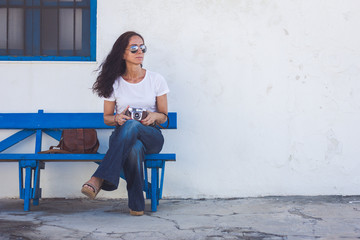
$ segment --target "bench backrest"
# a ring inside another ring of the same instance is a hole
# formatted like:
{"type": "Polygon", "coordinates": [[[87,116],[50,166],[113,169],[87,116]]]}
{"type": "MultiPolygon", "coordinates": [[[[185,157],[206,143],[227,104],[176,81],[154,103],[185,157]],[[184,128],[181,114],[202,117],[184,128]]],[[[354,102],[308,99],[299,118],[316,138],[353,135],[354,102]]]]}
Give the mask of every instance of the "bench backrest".
{"type": "MultiPolygon", "coordinates": [[[[39,129],[37,130],[46,129],[60,129],[83,128],[108,129],[115,127],[106,125],[103,120],[103,113],[44,113],[43,110],[39,110],[38,113],[0,113],[0,129],[39,129]]],[[[169,116],[170,121],[168,129],[177,129],[177,112],[169,112],[168,116],[169,116]]],[[[162,126],[166,127],[167,123],[162,124],[162,126]]]]}

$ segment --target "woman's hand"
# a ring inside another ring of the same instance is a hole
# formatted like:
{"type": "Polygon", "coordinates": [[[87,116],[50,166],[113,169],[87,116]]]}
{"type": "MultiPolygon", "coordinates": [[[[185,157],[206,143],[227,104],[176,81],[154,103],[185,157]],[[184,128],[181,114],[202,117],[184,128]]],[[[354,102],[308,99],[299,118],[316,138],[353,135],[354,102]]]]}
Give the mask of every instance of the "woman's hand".
{"type": "Polygon", "coordinates": [[[146,118],[142,120],[141,121],[142,124],[147,126],[151,125],[158,120],[158,113],[154,112],[151,112],[147,111],[148,114],[146,118]]]}
{"type": "Polygon", "coordinates": [[[147,126],[150,125],[155,124],[153,123],[161,124],[165,122],[166,122],[167,118],[165,114],[162,113],[152,112],[147,111],[148,114],[146,118],[141,121],[142,124],[147,126]]]}
{"type": "Polygon", "coordinates": [[[126,110],[127,111],[129,107],[128,105],[127,107],[124,111],[119,114],[116,114],[114,117],[114,122],[118,125],[123,125],[126,121],[131,119],[132,118],[126,115],[125,114],[126,110]]]}

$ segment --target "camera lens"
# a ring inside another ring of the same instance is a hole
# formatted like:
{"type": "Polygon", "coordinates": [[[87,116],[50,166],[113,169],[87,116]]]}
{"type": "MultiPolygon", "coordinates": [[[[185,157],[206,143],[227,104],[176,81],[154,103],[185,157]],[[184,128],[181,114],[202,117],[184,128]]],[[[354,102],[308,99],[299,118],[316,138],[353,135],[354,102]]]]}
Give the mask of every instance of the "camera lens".
{"type": "Polygon", "coordinates": [[[134,119],[137,120],[139,120],[140,116],[140,114],[139,113],[135,113],[134,115],[134,119]]]}

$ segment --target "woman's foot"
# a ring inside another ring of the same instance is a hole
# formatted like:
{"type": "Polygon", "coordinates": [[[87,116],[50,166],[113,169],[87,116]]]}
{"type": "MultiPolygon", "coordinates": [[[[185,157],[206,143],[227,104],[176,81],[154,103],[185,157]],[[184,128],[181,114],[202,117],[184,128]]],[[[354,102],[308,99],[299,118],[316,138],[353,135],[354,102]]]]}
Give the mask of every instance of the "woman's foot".
{"type": "Polygon", "coordinates": [[[135,216],[142,216],[144,213],[144,211],[134,211],[130,209],[130,215],[135,216]]]}
{"type": "Polygon", "coordinates": [[[102,179],[95,177],[91,177],[91,179],[82,186],[81,192],[85,195],[91,199],[95,199],[95,198],[99,191],[100,191],[103,180],[104,179],[102,179]]]}

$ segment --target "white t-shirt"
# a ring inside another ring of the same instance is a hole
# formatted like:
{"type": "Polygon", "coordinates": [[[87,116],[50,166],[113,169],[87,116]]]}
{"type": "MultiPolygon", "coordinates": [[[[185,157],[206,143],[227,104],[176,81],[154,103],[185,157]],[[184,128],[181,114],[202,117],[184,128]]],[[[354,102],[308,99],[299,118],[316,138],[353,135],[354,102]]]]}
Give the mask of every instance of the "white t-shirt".
{"type": "Polygon", "coordinates": [[[138,108],[144,108],[151,112],[157,112],[156,101],[156,97],[161,96],[168,93],[169,89],[166,81],[163,76],[157,73],[153,72],[147,70],[144,79],[138,83],[130,83],[126,81],[121,77],[115,80],[113,87],[114,91],[109,98],[104,98],[104,100],[109,101],[116,101],[116,112],[120,113],[128,106],[138,108]]]}

